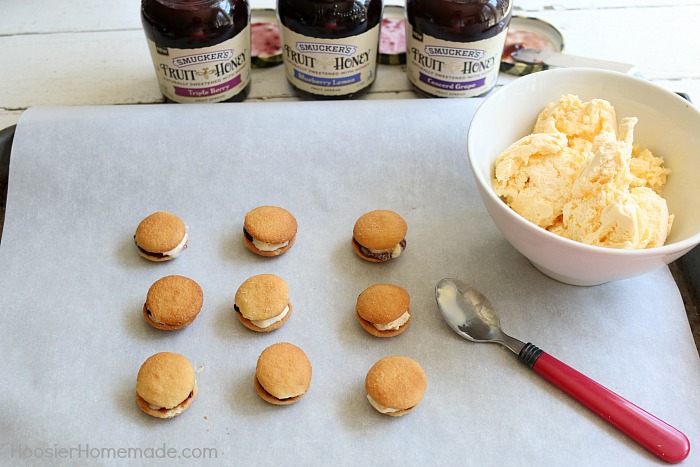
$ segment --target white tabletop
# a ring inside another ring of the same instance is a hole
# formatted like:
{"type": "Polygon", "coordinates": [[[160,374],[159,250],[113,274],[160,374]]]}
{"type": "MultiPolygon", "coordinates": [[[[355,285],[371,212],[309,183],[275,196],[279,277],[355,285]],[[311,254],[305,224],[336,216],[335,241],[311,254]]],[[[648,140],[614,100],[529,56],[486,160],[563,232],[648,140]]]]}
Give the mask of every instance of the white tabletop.
{"type": "MultiPolygon", "coordinates": [[[[55,106],[157,103],[162,101],[141,25],[138,0],[87,3],[82,0],[63,0],[50,5],[41,0],[4,0],[1,5],[0,30],[0,129],[15,124],[24,110],[34,106],[55,106]]],[[[636,64],[645,77],[676,92],[684,92],[700,100],[700,63],[697,46],[700,42],[700,29],[696,26],[700,13],[700,0],[516,0],[513,14],[543,18],[554,25],[564,34],[566,53],[636,64]]],[[[285,101],[298,99],[286,81],[282,67],[254,70],[250,101],[285,101]]],[[[410,87],[403,66],[380,65],[376,83],[364,99],[417,98],[410,87]]],[[[274,8],[275,0],[250,0],[253,8],[274,8]]],[[[385,4],[403,4],[402,0],[387,0],[385,4]]],[[[501,84],[513,78],[502,76],[501,84]]]]}

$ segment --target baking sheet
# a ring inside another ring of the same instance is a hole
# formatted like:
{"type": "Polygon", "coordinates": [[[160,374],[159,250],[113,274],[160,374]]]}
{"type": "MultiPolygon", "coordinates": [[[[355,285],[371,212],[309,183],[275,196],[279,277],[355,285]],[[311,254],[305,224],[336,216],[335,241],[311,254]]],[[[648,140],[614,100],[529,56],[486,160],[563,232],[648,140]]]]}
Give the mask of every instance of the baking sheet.
{"type": "MultiPolygon", "coordinates": [[[[667,267],[635,279],[585,289],[556,282],[539,273],[501,237],[479,201],[466,159],[466,132],[479,99],[132,106],[29,109],[19,122],[13,146],[5,227],[0,248],[0,353],[4,377],[0,381],[0,463],[61,465],[141,463],[269,465],[656,465],[658,460],[524,367],[504,347],[463,341],[443,322],[433,298],[434,285],[443,277],[459,277],[485,292],[500,311],[505,332],[533,343],[683,431],[694,444],[700,437],[700,366],[679,292],[667,267]],[[134,401],[135,378],[142,361],[158,351],[175,351],[188,357],[198,371],[199,395],[189,410],[171,421],[157,420],[140,413],[134,401]],[[417,410],[399,419],[380,415],[366,402],[363,377],[376,360],[393,353],[418,359],[428,375],[428,391],[417,410]],[[289,407],[269,406],[254,393],[252,382],[257,357],[266,346],[283,341],[291,342],[305,350],[313,366],[313,382],[306,398],[289,407]],[[294,312],[283,328],[261,336],[242,327],[232,313],[234,292],[247,277],[272,272],[288,280],[294,312]],[[202,313],[191,327],[173,334],[151,329],[140,315],[147,289],[156,279],[169,274],[183,274],[198,281],[206,294],[202,313]],[[413,321],[406,333],[392,339],[375,339],[360,328],[353,313],[356,296],[377,281],[399,284],[411,293],[413,321]],[[407,250],[397,261],[370,265],[353,255],[350,243],[353,222],[364,212],[379,208],[394,209],[408,221],[407,250]],[[295,247],[279,258],[262,258],[249,253],[241,241],[242,219],[247,211],[261,204],[278,204],[294,213],[300,226],[295,247]],[[174,211],[189,225],[190,247],[175,261],[155,264],[139,258],[131,237],[139,220],[157,209],[174,211]]],[[[686,465],[698,463],[700,457],[692,450],[686,465]]]]}

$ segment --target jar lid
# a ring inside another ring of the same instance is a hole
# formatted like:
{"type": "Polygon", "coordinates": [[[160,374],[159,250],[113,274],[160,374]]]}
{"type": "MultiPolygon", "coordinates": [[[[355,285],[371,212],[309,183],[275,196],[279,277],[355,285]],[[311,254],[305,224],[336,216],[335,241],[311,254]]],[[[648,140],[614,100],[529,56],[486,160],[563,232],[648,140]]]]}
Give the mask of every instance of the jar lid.
{"type": "Polygon", "coordinates": [[[515,61],[510,55],[520,48],[532,48],[540,50],[547,50],[557,52],[562,52],[564,48],[564,39],[562,33],[550,23],[538,18],[513,15],[510,22],[500,68],[501,71],[511,75],[521,76],[550,68],[544,64],[530,64],[515,61]]]}
{"type": "Polygon", "coordinates": [[[274,9],[251,9],[251,16],[250,32],[251,36],[251,66],[254,68],[262,68],[273,67],[279,65],[283,62],[282,48],[278,23],[274,9]]]}
{"type": "Polygon", "coordinates": [[[393,65],[406,64],[406,50],[405,21],[404,8],[399,6],[386,5],[384,9],[381,25],[378,62],[382,64],[393,65]]]}

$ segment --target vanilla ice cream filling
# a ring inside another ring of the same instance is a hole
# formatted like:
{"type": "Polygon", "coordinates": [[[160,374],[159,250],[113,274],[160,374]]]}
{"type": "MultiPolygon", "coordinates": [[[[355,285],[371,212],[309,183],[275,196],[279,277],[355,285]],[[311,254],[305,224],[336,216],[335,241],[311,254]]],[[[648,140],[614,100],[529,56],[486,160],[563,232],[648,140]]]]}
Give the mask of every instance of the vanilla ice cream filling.
{"type": "Polygon", "coordinates": [[[289,243],[289,241],[285,241],[281,243],[269,243],[261,241],[257,239],[253,238],[252,241],[253,245],[259,250],[268,252],[273,251],[286,247],[289,243]]]}
{"type": "Polygon", "coordinates": [[[374,254],[377,254],[390,253],[391,257],[392,258],[396,258],[400,256],[403,250],[403,249],[400,242],[393,247],[388,249],[378,249],[378,250],[367,248],[367,250],[374,254]]]}
{"type": "Polygon", "coordinates": [[[376,329],[382,331],[393,330],[397,330],[407,322],[410,318],[410,314],[407,310],[397,319],[387,323],[378,324],[376,323],[372,323],[376,329]]]}
{"type": "Polygon", "coordinates": [[[185,248],[187,244],[188,240],[188,235],[186,232],[183,238],[179,244],[174,248],[168,251],[167,251],[160,253],[164,256],[175,258],[179,256],[185,248]]]}
{"type": "MultiPolygon", "coordinates": [[[[183,405],[179,405],[174,408],[165,411],[166,417],[166,418],[170,418],[176,416],[180,414],[184,411],[184,407],[183,405]]],[[[158,407],[151,404],[147,404],[151,409],[161,411],[159,410],[164,410],[164,408],[158,407]]]]}
{"type": "Polygon", "coordinates": [[[274,317],[268,319],[258,320],[250,320],[252,324],[253,324],[259,328],[266,328],[282,320],[288,314],[289,310],[288,304],[283,311],[278,315],[274,317]]]}
{"type": "Polygon", "coordinates": [[[368,394],[367,393],[367,398],[371,405],[378,411],[383,414],[392,413],[398,412],[401,409],[396,409],[387,407],[379,403],[375,400],[368,394]]]}

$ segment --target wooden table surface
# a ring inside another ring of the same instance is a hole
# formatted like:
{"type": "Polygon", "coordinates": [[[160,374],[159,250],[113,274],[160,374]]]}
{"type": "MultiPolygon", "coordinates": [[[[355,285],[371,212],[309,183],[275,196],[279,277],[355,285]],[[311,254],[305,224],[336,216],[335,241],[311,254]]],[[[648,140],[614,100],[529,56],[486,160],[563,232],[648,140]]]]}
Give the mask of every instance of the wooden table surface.
{"type": "MultiPolygon", "coordinates": [[[[64,0],[48,3],[43,0],[3,0],[0,6],[0,130],[16,124],[23,111],[33,106],[57,106],[162,103],[162,99],[140,21],[140,1],[124,0],[112,2],[86,2],[82,0],[64,0]]],[[[672,91],[685,93],[700,103],[700,26],[700,0],[515,0],[513,14],[541,18],[556,26],[564,35],[566,53],[635,64],[644,77],[672,91]]],[[[254,70],[249,101],[283,101],[298,100],[280,67],[254,70]]],[[[380,65],[376,81],[371,90],[363,99],[395,99],[420,98],[410,89],[403,66],[380,65]]],[[[670,266],[683,296],[696,343],[700,349],[700,321],[698,317],[696,288],[699,262],[675,262],[670,266]]],[[[252,8],[274,8],[275,0],[250,0],[252,8]]],[[[498,81],[501,86],[516,78],[503,74],[498,81]]],[[[401,0],[387,0],[384,5],[404,5],[401,0]]],[[[4,218],[4,195],[0,207],[4,218]]]]}
{"type": "MultiPolygon", "coordinates": [[[[140,21],[140,1],[124,0],[113,2],[86,2],[82,0],[63,0],[49,4],[42,0],[3,0],[0,10],[0,129],[16,123],[23,110],[33,106],[53,106],[158,103],[162,101],[140,21]]],[[[645,77],[671,90],[685,92],[700,99],[700,29],[696,24],[700,13],[700,0],[515,0],[514,14],[541,18],[556,26],[564,35],[566,53],[636,64],[645,77]]],[[[285,79],[282,67],[254,70],[250,101],[297,100],[285,79]]],[[[377,80],[366,99],[417,98],[411,90],[401,66],[380,65],[377,80]]],[[[253,8],[275,7],[275,0],[249,0],[253,8]]],[[[387,0],[385,4],[404,4],[399,0],[387,0]]],[[[507,82],[511,77],[503,76],[502,82],[507,82]]]]}

